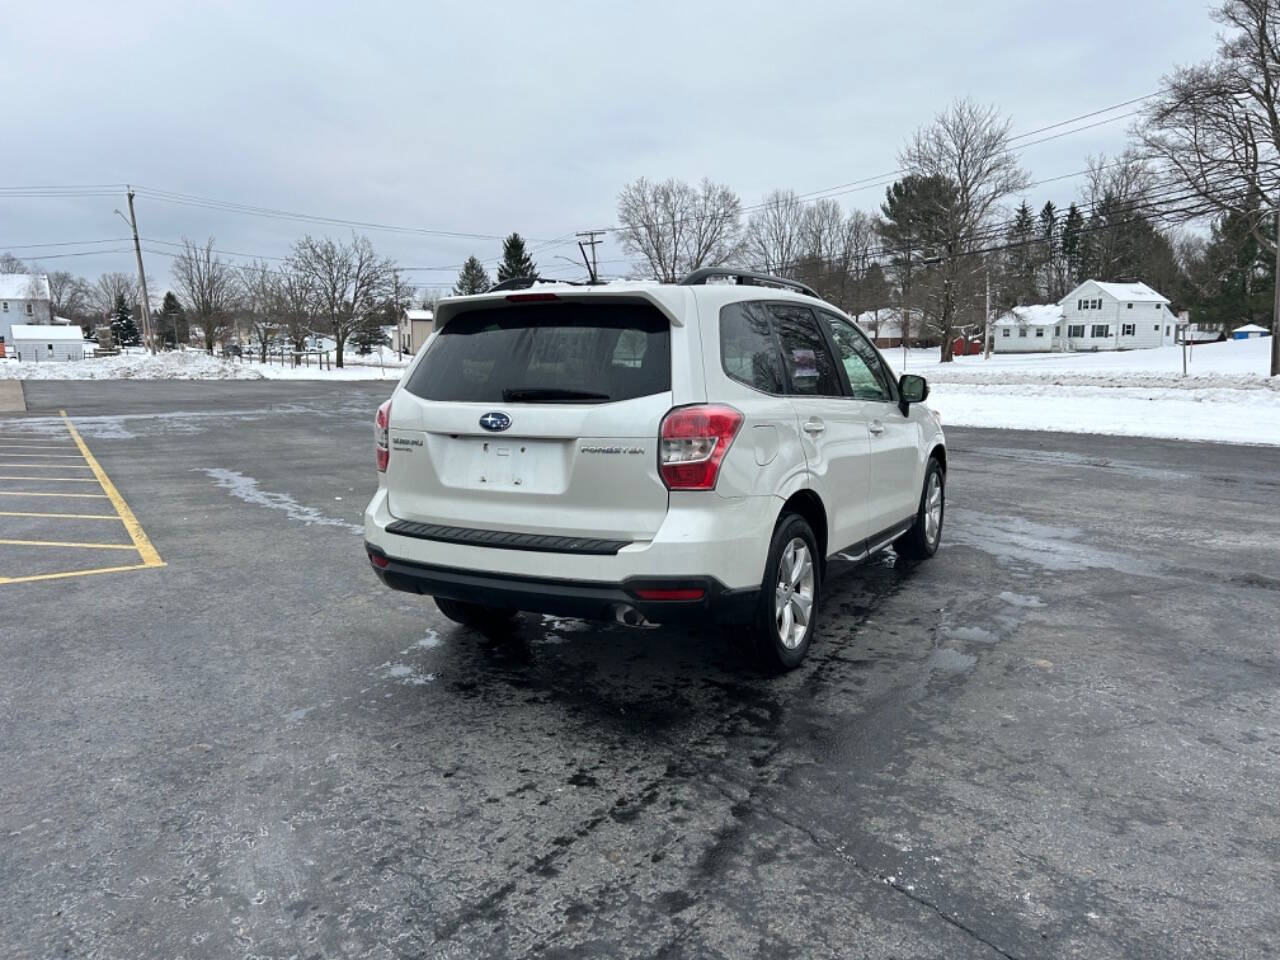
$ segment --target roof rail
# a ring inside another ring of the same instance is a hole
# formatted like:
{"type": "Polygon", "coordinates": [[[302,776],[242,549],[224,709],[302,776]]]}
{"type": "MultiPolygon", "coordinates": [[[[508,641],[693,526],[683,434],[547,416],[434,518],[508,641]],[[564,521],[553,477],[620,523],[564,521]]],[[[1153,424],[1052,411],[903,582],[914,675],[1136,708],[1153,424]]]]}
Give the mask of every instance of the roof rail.
{"type": "Polygon", "coordinates": [[[740,285],[772,286],[786,288],[820,300],[822,299],[813,288],[799,281],[741,269],[721,267],[704,267],[693,271],[679,281],[680,285],[705,285],[708,280],[714,278],[732,278],[740,285]]]}

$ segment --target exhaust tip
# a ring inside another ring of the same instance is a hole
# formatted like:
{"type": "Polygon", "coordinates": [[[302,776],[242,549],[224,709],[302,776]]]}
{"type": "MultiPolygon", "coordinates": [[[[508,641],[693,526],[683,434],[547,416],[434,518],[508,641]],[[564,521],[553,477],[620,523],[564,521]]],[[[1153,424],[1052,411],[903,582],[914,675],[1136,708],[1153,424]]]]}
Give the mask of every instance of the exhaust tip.
{"type": "Polygon", "coordinates": [[[614,608],[615,621],[627,627],[646,627],[651,625],[640,611],[628,604],[617,604],[614,608]]]}

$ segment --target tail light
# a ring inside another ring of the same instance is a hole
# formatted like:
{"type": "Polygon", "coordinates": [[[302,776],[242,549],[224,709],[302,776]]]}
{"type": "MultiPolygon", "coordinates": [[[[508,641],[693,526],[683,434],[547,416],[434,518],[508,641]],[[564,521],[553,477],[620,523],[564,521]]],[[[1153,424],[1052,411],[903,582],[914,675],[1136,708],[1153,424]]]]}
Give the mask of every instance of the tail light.
{"type": "Polygon", "coordinates": [[[376,464],[378,472],[385,472],[387,468],[390,454],[389,443],[389,418],[391,403],[390,399],[379,406],[375,418],[376,464]]]}
{"type": "Polygon", "coordinates": [[[660,429],[660,471],[664,482],[670,490],[712,490],[716,485],[720,466],[743,421],[743,415],[731,407],[719,405],[696,405],[672,409],[663,419],[660,429]]]}

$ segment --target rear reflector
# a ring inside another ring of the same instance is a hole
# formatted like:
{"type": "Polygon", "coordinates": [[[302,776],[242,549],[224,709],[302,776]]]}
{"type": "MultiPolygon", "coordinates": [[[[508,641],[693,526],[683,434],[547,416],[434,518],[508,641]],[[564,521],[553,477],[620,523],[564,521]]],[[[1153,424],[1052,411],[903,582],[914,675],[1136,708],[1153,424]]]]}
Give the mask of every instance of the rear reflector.
{"type": "Polygon", "coordinates": [[[368,555],[371,563],[376,567],[382,569],[389,567],[390,559],[384,555],[370,552],[368,555]]]}
{"type": "Polygon", "coordinates": [[[526,293],[522,294],[514,294],[508,295],[505,299],[509,302],[542,302],[555,301],[559,299],[557,295],[553,293],[526,293]]]}
{"type": "Polygon", "coordinates": [[[702,588],[664,588],[662,589],[637,589],[633,591],[634,595],[641,600],[660,601],[687,601],[703,599],[706,591],[702,588]]]}

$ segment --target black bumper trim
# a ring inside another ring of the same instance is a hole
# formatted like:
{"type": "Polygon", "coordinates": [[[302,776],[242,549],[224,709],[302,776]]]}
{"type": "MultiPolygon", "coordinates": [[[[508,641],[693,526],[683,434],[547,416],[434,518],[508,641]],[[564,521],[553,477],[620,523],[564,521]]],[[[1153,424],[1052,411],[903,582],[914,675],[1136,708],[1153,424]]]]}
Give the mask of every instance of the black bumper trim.
{"type": "Polygon", "coordinates": [[[386,525],[386,532],[396,535],[454,544],[539,552],[596,555],[616,555],[621,548],[629,545],[633,541],[531,534],[457,527],[401,520],[395,520],[386,525]]]}
{"type": "Polygon", "coordinates": [[[730,589],[714,577],[632,577],[616,583],[528,577],[475,571],[415,563],[387,556],[383,550],[366,542],[372,568],[385,585],[396,590],[522,611],[598,620],[613,620],[618,604],[632,606],[651,622],[666,623],[711,620],[739,624],[752,618],[760,588],[730,589]],[[704,596],[696,600],[643,600],[636,596],[636,590],[701,587],[704,596]],[[373,563],[374,556],[387,565],[373,563]]]}

